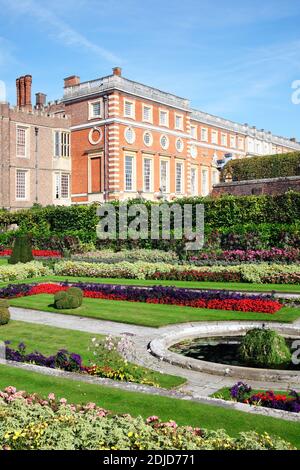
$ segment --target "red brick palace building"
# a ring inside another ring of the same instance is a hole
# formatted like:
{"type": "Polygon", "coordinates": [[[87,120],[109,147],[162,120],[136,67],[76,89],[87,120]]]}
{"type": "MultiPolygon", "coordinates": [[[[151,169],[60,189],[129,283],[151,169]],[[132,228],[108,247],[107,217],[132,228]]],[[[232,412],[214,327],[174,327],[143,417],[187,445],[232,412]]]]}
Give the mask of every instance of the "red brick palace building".
{"type": "Polygon", "coordinates": [[[122,76],[120,68],[116,67],[111,75],[99,79],[81,83],[79,76],[66,77],[63,101],[66,113],[71,116],[72,198],[72,203],[86,203],[138,197],[154,200],[164,197],[169,200],[179,196],[208,195],[219,179],[219,166],[229,158],[242,158],[247,156],[286,152],[300,149],[300,144],[294,140],[273,136],[270,132],[239,124],[192,109],[188,100],[127,79],[122,76]]]}

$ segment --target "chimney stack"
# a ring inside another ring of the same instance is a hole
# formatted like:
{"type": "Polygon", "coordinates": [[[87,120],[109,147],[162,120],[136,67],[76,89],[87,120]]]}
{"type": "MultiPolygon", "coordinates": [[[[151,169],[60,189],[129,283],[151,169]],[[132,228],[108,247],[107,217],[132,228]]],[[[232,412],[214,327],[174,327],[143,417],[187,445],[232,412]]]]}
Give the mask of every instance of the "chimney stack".
{"type": "Polygon", "coordinates": [[[111,70],[113,70],[113,75],[120,76],[122,75],[122,71],[121,67],[115,67],[111,70]]]}
{"type": "Polygon", "coordinates": [[[78,76],[73,75],[64,79],[64,88],[65,88],[78,85],[80,84],[80,77],[78,76]]]}
{"type": "Polygon", "coordinates": [[[31,97],[32,75],[25,75],[27,76],[23,76],[16,79],[16,86],[17,102],[17,106],[20,108],[25,108],[29,110],[33,109],[32,108],[31,97]]]}
{"type": "Polygon", "coordinates": [[[45,107],[46,103],[46,99],[47,95],[43,93],[39,92],[35,94],[36,98],[36,103],[35,108],[38,109],[43,109],[45,107]]]}

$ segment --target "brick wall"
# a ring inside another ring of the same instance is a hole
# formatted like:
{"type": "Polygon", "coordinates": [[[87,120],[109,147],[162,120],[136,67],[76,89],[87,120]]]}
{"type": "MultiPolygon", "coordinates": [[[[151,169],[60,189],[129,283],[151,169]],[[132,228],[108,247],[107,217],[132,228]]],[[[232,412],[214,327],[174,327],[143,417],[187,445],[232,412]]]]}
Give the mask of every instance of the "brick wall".
{"type": "Polygon", "coordinates": [[[212,196],[219,196],[225,194],[231,194],[237,196],[268,194],[271,195],[282,194],[288,191],[288,190],[292,190],[300,192],[300,176],[296,176],[292,177],[285,177],[270,179],[251,180],[236,182],[221,183],[213,187],[212,196]]]}

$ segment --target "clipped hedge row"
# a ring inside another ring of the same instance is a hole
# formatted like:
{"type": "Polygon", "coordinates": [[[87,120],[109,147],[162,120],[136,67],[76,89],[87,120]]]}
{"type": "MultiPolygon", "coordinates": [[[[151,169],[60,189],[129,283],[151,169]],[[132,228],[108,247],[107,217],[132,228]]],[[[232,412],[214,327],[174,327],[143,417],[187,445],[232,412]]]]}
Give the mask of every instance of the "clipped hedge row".
{"type": "Polygon", "coordinates": [[[255,157],[238,160],[230,160],[225,166],[222,171],[222,178],[225,179],[229,174],[234,181],[239,181],[257,179],[271,178],[295,176],[300,175],[300,152],[285,153],[287,154],[278,155],[278,154],[259,157],[255,157]]]}

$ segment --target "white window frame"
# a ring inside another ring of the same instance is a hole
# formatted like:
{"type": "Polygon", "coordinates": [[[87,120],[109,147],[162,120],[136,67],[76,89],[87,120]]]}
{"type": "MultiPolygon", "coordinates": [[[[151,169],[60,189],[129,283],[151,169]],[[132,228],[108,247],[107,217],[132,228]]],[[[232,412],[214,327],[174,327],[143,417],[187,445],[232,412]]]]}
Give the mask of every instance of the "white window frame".
{"type": "Polygon", "coordinates": [[[154,164],[153,157],[146,155],[144,156],[143,157],[143,192],[147,193],[151,193],[155,190],[153,190],[154,186],[154,170],[153,172],[154,164]],[[150,162],[150,188],[148,189],[146,189],[145,184],[145,162],[146,160],[150,162]]]}
{"type": "Polygon", "coordinates": [[[100,99],[96,99],[98,100],[89,101],[88,106],[88,120],[95,119],[99,118],[98,119],[102,118],[103,110],[102,100],[100,99]],[[100,114],[98,115],[94,115],[93,110],[93,105],[99,103],[100,109],[100,114]]]}
{"type": "Polygon", "coordinates": [[[183,131],[184,129],[184,115],[179,113],[175,113],[174,120],[174,129],[183,131]],[[180,118],[180,125],[177,126],[177,118],[180,118]]]}
{"type": "Polygon", "coordinates": [[[124,152],[124,192],[128,193],[129,192],[135,192],[136,190],[136,155],[131,153],[126,152],[125,154],[124,152]],[[131,189],[127,189],[126,186],[126,158],[131,158],[132,160],[132,187],[131,189]]]}
{"type": "Polygon", "coordinates": [[[16,126],[16,157],[19,158],[26,158],[28,159],[29,157],[30,141],[29,142],[30,136],[30,127],[18,124],[16,126]],[[18,130],[24,130],[24,137],[25,141],[24,145],[25,149],[25,155],[22,155],[18,154],[18,145],[19,147],[18,140],[18,130]]]}
{"type": "Polygon", "coordinates": [[[159,125],[165,127],[169,127],[169,110],[163,108],[159,108],[159,125]],[[162,123],[161,117],[161,113],[166,113],[166,123],[162,123]]]}
{"type": "Polygon", "coordinates": [[[175,161],[175,194],[183,194],[184,192],[184,177],[185,179],[184,172],[184,162],[180,161],[175,161]],[[179,192],[177,189],[177,166],[180,165],[182,169],[181,176],[181,187],[179,192]]]}
{"type": "Polygon", "coordinates": [[[53,154],[54,158],[70,158],[71,154],[71,133],[65,129],[55,129],[53,132],[53,154]],[[56,141],[56,137],[57,133],[59,136],[58,146],[59,148],[59,153],[57,156],[56,147],[57,143],[56,141]],[[64,136],[63,138],[61,137],[64,136]]]}
{"type": "Polygon", "coordinates": [[[221,133],[221,145],[227,147],[228,145],[228,137],[227,133],[221,133]]]}
{"type": "Polygon", "coordinates": [[[240,150],[244,150],[244,139],[241,137],[239,137],[238,140],[238,147],[240,150]]]}
{"type": "Polygon", "coordinates": [[[149,123],[153,123],[153,107],[152,105],[144,104],[143,102],[142,107],[142,121],[145,122],[149,123]],[[149,108],[150,112],[150,116],[149,119],[145,118],[145,108],[149,108]]]}
{"type": "Polygon", "coordinates": [[[201,195],[204,197],[209,195],[209,172],[208,168],[203,168],[202,166],[201,171],[201,195]],[[203,176],[204,172],[206,175],[206,186],[204,189],[203,180],[204,182],[203,176]]]}
{"type": "Polygon", "coordinates": [[[130,127],[126,127],[124,131],[124,137],[127,143],[129,144],[133,144],[135,142],[136,138],[136,134],[134,128],[129,126],[130,127]],[[132,131],[133,137],[131,141],[127,138],[126,133],[130,130],[132,131]]]}
{"type": "Polygon", "coordinates": [[[218,141],[219,135],[217,134],[219,134],[217,130],[212,130],[211,133],[211,140],[212,144],[218,145],[218,141]]]}
{"type": "Polygon", "coordinates": [[[234,148],[235,150],[237,142],[236,141],[236,136],[231,134],[230,137],[230,148],[234,148]]]}
{"type": "Polygon", "coordinates": [[[198,150],[196,145],[192,144],[190,147],[190,154],[193,159],[196,159],[198,155],[198,150]]]}
{"type": "Polygon", "coordinates": [[[206,142],[208,142],[208,128],[204,127],[201,127],[201,141],[206,142]],[[205,134],[205,138],[204,136],[203,134],[205,134]]]}
{"type": "Polygon", "coordinates": [[[58,172],[55,172],[54,179],[54,199],[55,201],[64,200],[64,201],[70,199],[70,173],[62,171],[58,172]],[[68,195],[63,197],[62,192],[62,178],[67,175],[68,187],[68,195]],[[57,186],[57,179],[59,179],[59,181],[58,186],[57,186]],[[57,188],[58,187],[58,193],[56,192],[57,188]],[[57,198],[57,193],[58,195],[58,197],[57,198]]]}
{"type": "Polygon", "coordinates": [[[198,186],[198,167],[195,166],[191,166],[190,182],[191,186],[191,192],[192,196],[197,196],[199,191],[198,186]],[[195,187],[193,192],[192,185],[192,171],[195,171],[195,187]]]}
{"type": "Polygon", "coordinates": [[[15,179],[15,197],[16,201],[27,201],[31,198],[29,198],[30,190],[29,192],[30,184],[30,170],[22,168],[16,168],[15,179]],[[24,187],[25,194],[24,197],[18,197],[18,173],[20,173],[21,172],[25,174],[24,187]]]}
{"type": "Polygon", "coordinates": [[[190,131],[191,135],[192,139],[198,140],[197,139],[198,130],[197,125],[191,125],[191,133],[190,131]]]}
{"type": "Polygon", "coordinates": [[[177,138],[175,142],[175,146],[176,152],[181,153],[184,151],[184,143],[182,139],[181,138],[177,138]],[[179,150],[177,147],[177,143],[180,142],[181,142],[181,147],[179,150]]]}
{"type": "Polygon", "coordinates": [[[123,110],[123,116],[127,118],[130,118],[135,119],[135,101],[124,97],[123,102],[124,105],[123,110]],[[131,110],[132,111],[130,115],[126,114],[126,103],[130,103],[132,105],[131,110]]]}
{"type": "Polygon", "coordinates": [[[220,181],[220,174],[218,170],[214,169],[212,171],[212,185],[218,184],[220,181]],[[215,179],[215,175],[217,176],[216,181],[214,181],[215,179]]]}
{"type": "Polygon", "coordinates": [[[164,195],[170,193],[170,160],[165,158],[161,158],[160,161],[160,165],[159,169],[160,173],[160,187],[164,195]],[[165,187],[166,185],[166,191],[163,191],[162,188],[162,170],[161,172],[162,166],[162,162],[166,163],[166,182],[165,187]]]}
{"type": "Polygon", "coordinates": [[[161,147],[163,150],[167,150],[169,148],[169,144],[170,144],[168,136],[166,134],[162,134],[160,137],[160,143],[161,147]],[[164,146],[163,147],[162,140],[164,137],[166,140],[166,145],[164,146]]]}

